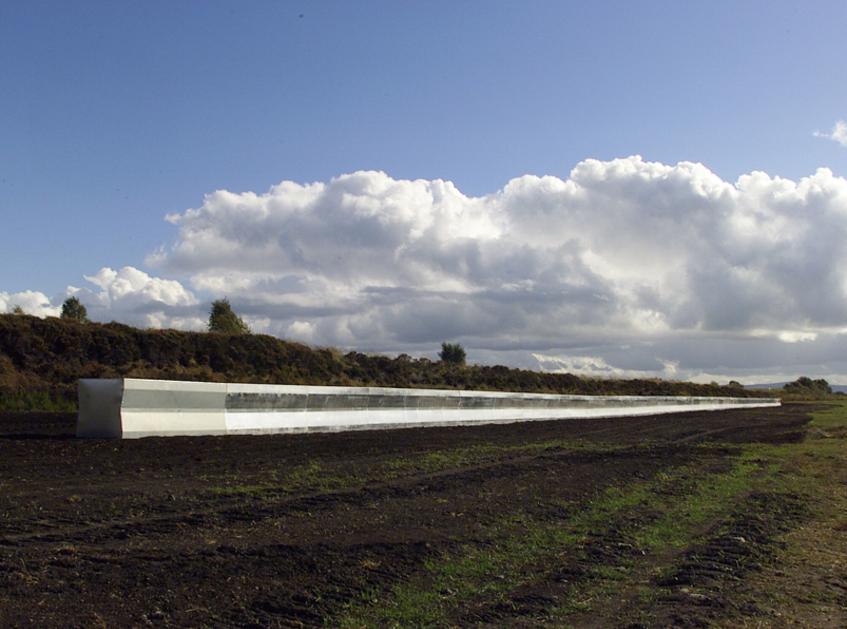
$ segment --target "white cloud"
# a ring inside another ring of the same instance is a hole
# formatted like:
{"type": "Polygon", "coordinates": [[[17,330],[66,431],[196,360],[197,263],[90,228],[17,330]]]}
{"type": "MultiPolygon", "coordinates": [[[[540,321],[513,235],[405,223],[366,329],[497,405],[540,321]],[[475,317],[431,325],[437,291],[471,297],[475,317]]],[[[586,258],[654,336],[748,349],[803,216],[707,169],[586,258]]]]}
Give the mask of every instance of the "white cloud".
{"type": "Polygon", "coordinates": [[[60,307],[54,306],[46,295],[40,292],[29,290],[15,293],[9,293],[0,291],[0,313],[14,312],[15,307],[19,307],[27,314],[43,317],[50,316],[58,316],[60,313],[60,307]]]}
{"type": "Polygon", "coordinates": [[[201,206],[168,218],[180,229],[175,244],[152,255],[147,262],[173,273],[188,274],[194,288],[248,300],[250,313],[270,317],[269,330],[285,335],[295,322],[310,323],[315,342],[403,348],[458,336],[487,348],[502,346],[552,347],[562,339],[633,338],[686,330],[741,332],[753,330],[793,331],[782,340],[804,340],[807,328],[843,327],[847,314],[847,279],[841,270],[847,258],[847,182],[824,168],[798,182],[754,172],[728,183],[699,163],[660,164],[636,156],[612,161],[584,160],[566,178],[522,176],[491,195],[470,198],[446,180],[396,180],[381,172],[356,172],[319,184],[283,182],[263,194],[218,191],[207,196],[201,206]]]}
{"type": "Polygon", "coordinates": [[[756,337],[773,337],[778,339],[784,343],[797,343],[814,341],[818,339],[818,333],[813,331],[781,330],[762,330],[754,329],[749,332],[750,335],[756,337]]]}
{"type": "Polygon", "coordinates": [[[556,373],[570,373],[593,377],[597,377],[621,379],[662,377],[666,379],[676,379],[679,375],[678,363],[656,359],[656,369],[624,369],[610,364],[603,358],[599,356],[561,355],[551,355],[539,353],[533,353],[532,355],[541,370],[556,373]]]}
{"type": "Polygon", "coordinates": [[[142,271],[130,266],[126,266],[116,271],[108,267],[103,267],[94,276],[84,276],[86,280],[102,289],[99,293],[89,292],[96,295],[97,301],[108,306],[115,304],[129,302],[143,304],[154,302],[169,306],[191,306],[197,303],[197,299],[177,281],[153,277],[142,271]]]}
{"type": "Polygon", "coordinates": [[[818,131],[814,132],[814,136],[831,140],[847,148],[847,122],[839,119],[835,124],[831,132],[827,133],[818,131]]]}
{"type": "Polygon", "coordinates": [[[67,293],[76,295],[86,307],[91,318],[95,320],[116,320],[145,327],[187,329],[202,329],[207,321],[198,310],[198,299],[178,281],[151,276],[137,268],[126,266],[116,270],[106,267],[101,268],[95,275],[84,276],[96,289],[69,287],[67,293]]]}
{"type": "Polygon", "coordinates": [[[75,296],[82,302],[92,320],[101,321],[115,320],[144,327],[187,329],[204,329],[207,317],[201,310],[198,300],[177,281],[155,277],[128,265],[118,270],[103,266],[95,275],[83,277],[95,288],[70,286],[61,294],[52,299],[40,292],[28,291],[11,294],[0,291],[0,312],[11,312],[17,304],[28,314],[39,316],[60,316],[62,302],[68,297],[75,296]]]}
{"type": "Polygon", "coordinates": [[[295,321],[288,326],[286,330],[286,337],[292,339],[309,343],[314,340],[315,332],[315,326],[309,322],[295,320],[295,321]]]}
{"type": "Polygon", "coordinates": [[[174,243],[151,254],[147,263],[181,282],[151,276],[131,267],[102,270],[87,279],[97,288],[76,290],[97,318],[202,329],[209,299],[226,295],[253,329],[307,342],[366,350],[433,354],[443,339],[463,342],[473,360],[610,375],[633,374],[697,379],[722,373],[740,379],[746,372],[764,376],[796,367],[807,373],[847,371],[847,273],[847,181],[825,168],[796,181],[753,171],[730,183],[698,163],[661,164],[636,156],[608,161],[584,160],[565,177],[522,175],[489,195],[470,197],[446,180],[396,180],[381,172],[358,172],[309,185],[285,181],[263,193],[219,191],[207,195],[199,207],[167,217],[179,231],[174,243]]]}

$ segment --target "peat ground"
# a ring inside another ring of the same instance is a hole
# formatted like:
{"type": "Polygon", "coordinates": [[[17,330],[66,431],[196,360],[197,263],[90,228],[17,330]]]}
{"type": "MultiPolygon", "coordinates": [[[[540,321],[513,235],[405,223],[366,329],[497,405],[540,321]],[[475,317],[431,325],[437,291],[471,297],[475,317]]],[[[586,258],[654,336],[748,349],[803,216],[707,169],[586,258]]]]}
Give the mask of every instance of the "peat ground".
{"type": "Polygon", "coordinates": [[[73,414],[0,414],[0,626],[384,627],[691,626],[845,626],[847,615],[847,407],[790,404],[782,407],[616,419],[564,420],[488,426],[280,436],[160,438],[124,441],[75,440],[73,414]]]}

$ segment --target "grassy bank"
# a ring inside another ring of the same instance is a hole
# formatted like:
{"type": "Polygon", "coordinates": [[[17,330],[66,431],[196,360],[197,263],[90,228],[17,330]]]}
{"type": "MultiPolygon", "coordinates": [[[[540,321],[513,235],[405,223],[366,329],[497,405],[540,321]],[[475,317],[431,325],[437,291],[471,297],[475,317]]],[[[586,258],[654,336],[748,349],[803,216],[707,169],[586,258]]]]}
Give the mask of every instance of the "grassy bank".
{"type": "Polygon", "coordinates": [[[741,388],[644,379],[604,380],[510,368],[504,366],[458,365],[401,355],[394,357],[316,348],[259,334],[238,335],[139,329],[119,324],[80,323],[54,318],[43,319],[22,315],[0,315],[0,411],[41,410],[74,410],[77,381],[81,378],[103,378],[126,377],[221,382],[450,388],[582,394],[637,395],[756,395],[741,388]]]}

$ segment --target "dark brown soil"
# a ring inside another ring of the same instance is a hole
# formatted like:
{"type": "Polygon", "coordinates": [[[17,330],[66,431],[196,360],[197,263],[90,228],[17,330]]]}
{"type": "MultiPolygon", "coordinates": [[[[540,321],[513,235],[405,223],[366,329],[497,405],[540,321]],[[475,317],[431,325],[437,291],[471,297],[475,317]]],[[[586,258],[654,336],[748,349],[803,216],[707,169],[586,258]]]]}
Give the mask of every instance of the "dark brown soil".
{"type": "MultiPolygon", "coordinates": [[[[486,544],[485,526],[513,512],[544,519],[563,517],[561,504],[579,505],[603,488],[648,478],[665,469],[701,460],[715,466],[730,445],[702,448],[701,443],[791,442],[802,438],[809,407],[787,405],[781,408],[692,413],[624,419],[564,420],[488,426],[259,437],[158,438],[127,441],[76,440],[72,414],[0,414],[0,626],[328,626],[345,605],[368,591],[383,591],[422,572],[425,560],[468,544],[486,544]],[[470,458],[453,455],[458,449],[478,453],[470,458]],[[548,442],[559,446],[532,448],[548,442]]],[[[735,515],[732,528],[684,557],[670,579],[736,579],[755,562],[759,545],[739,543],[737,537],[756,541],[756,523],[768,509],[795,513],[794,503],[753,496],[750,509],[735,515]],[[705,577],[691,566],[706,556],[714,571],[705,577]]],[[[513,613],[486,606],[455,620],[460,623],[520,624],[513,613]]],[[[613,525],[593,542],[600,562],[607,547],[629,552],[625,537],[616,538],[613,525]]],[[[579,581],[581,573],[566,566],[538,566],[550,583],[579,581]]],[[[543,587],[526,593],[524,603],[530,611],[547,605],[543,587]]],[[[675,601],[663,600],[661,617],[673,621],[675,601]]]]}

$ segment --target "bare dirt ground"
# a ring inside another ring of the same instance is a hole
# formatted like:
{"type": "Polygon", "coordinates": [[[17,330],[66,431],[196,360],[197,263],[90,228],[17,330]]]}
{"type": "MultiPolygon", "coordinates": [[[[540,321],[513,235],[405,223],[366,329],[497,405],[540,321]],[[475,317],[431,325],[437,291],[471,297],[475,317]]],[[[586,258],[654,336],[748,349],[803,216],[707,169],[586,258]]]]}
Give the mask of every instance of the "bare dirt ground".
{"type": "MultiPolygon", "coordinates": [[[[72,414],[0,414],[0,626],[252,626],[259,627],[340,626],[703,626],[714,624],[780,625],[779,601],[763,603],[763,575],[776,570],[788,536],[816,522],[812,494],[780,482],[779,455],[805,440],[812,406],[788,405],[781,408],[691,413],[623,419],[564,420],[488,426],[259,437],[156,438],[128,441],[76,440],[72,414]]],[[[847,571],[834,566],[828,612],[836,621],[847,589],[847,571]]]]}

